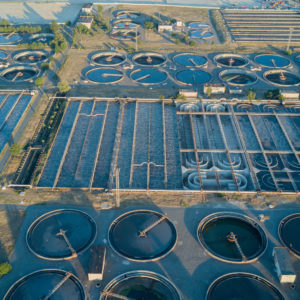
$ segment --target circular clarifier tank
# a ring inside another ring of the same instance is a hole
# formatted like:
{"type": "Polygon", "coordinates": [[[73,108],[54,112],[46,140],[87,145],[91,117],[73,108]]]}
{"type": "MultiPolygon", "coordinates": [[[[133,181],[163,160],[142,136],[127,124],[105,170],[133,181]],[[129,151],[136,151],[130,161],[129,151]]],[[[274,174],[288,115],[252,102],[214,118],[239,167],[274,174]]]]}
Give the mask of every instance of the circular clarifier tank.
{"type": "Polygon", "coordinates": [[[32,44],[33,42],[40,43],[48,43],[54,39],[54,34],[50,33],[43,33],[41,34],[33,34],[29,39],[29,40],[32,44]]]}
{"type": "Polygon", "coordinates": [[[18,34],[0,34],[0,44],[6,45],[6,44],[10,45],[8,44],[15,44],[19,43],[22,39],[22,37],[18,34]]]}
{"type": "Polygon", "coordinates": [[[62,300],[66,300],[70,299],[75,300],[85,300],[85,293],[82,285],[77,277],[70,273],[62,270],[54,269],[45,269],[30,274],[22,278],[15,283],[8,291],[4,297],[4,300],[15,300],[26,299],[37,300],[41,299],[62,300]],[[58,289],[56,287],[61,284],[58,289]]]}
{"type": "Polygon", "coordinates": [[[31,80],[35,78],[39,73],[38,69],[34,67],[28,66],[14,65],[16,66],[11,66],[5,69],[0,72],[0,77],[5,80],[11,82],[19,82],[31,80]]]}
{"type": "Polygon", "coordinates": [[[13,60],[17,63],[21,63],[32,64],[39,63],[45,61],[48,57],[49,56],[48,52],[39,50],[30,50],[26,51],[22,51],[17,53],[13,55],[13,60]]]}
{"type": "Polygon", "coordinates": [[[284,68],[289,67],[291,63],[290,60],[284,57],[277,55],[267,54],[263,54],[255,57],[255,62],[265,67],[269,67],[271,68],[275,67],[280,68],[284,68]]]}
{"type": "Polygon", "coordinates": [[[28,229],[26,238],[28,247],[33,253],[39,257],[52,260],[66,259],[73,258],[75,253],[78,255],[88,249],[94,241],[96,236],[96,225],[93,219],[88,215],[82,211],[70,209],[63,209],[49,212],[36,219],[32,225],[28,229]]]}
{"type": "Polygon", "coordinates": [[[230,70],[225,70],[221,72],[220,71],[219,77],[228,84],[230,85],[237,86],[245,86],[253,84],[257,81],[257,79],[256,75],[247,71],[239,69],[232,69],[230,70]]]}
{"type": "Polygon", "coordinates": [[[95,68],[97,69],[92,69],[88,71],[87,70],[86,77],[87,79],[93,82],[105,84],[114,83],[120,82],[124,77],[124,74],[120,71],[116,69],[112,68],[95,68]]]}
{"type": "Polygon", "coordinates": [[[98,65],[105,66],[114,66],[122,64],[125,60],[125,56],[123,54],[115,52],[98,52],[91,57],[92,62],[98,65]]]}
{"type": "Polygon", "coordinates": [[[214,57],[215,62],[219,65],[224,67],[228,67],[239,68],[246,66],[248,63],[249,62],[247,58],[240,55],[234,54],[219,54],[214,57]]]}
{"type": "Polygon", "coordinates": [[[260,300],[285,300],[284,296],[281,293],[277,288],[268,281],[254,274],[244,273],[232,273],[222,276],[217,279],[211,284],[209,288],[206,296],[206,300],[215,300],[234,299],[253,300],[253,299],[260,300]]]}
{"type": "Polygon", "coordinates": [[[144,53],[139,53],[133,56],[132,60],[137,64],[143,66],[158,66],[163,64],[166,60],[165,56],[164,56],[161,54],[153,52],[142,52],[144,53]]]}
{"type": "Polygon", "coordinates": [[[202,84],[207,82],[211,79],[211,75],[201,70],[197,70],[189,69],[187,70],[183,70],[176,73],[176,79],[181,83],[187,85],[191,85],[202,84]]]}
{"type": "Polygon", "coordinates": [[[195,31],[191,31],[190,33],[190,37],[194,39],[208,39],[213,37],[213,33],[207,30],[197,30],[195,31]]]}
{"type": "Polygon", "coordinates": [[[280,222],[278,231],[281,242],[295,255],[299,258],[300,258],[300,213],[296,213],[288,216],[285,218],[280,222]]]}
{"type": "Polygon", "coordinates": [[[115,13],[116,17],[120,19],[127,19],[125,18],[135,19],[139,17],[140,15],[140,13],[138,12],[127,10],[123,10],[125,11],[119,11],[115,13]]]}
{"type": "Polygon", "coordinates": [[[113,22],[113,26],[116,28],[123,29],[134,29],[140,27],[140,25],[132,21],[132,19],[118,19],[113,22]]]}
{"type": "Polygon", "coordinates": [[[177,239],[177,233],[174,225],[166,216],[154,211],[144,210],[136,210],[124,214],[117,218],[111,225],[109,229],[109,240],[112,247],[118,254],[132,260],[139,261],[155,260],[163,257],[173,250],[177,239]]]}
{"type": "Polygon", "coordinates": [[[193,53],[182,53],[174,56],[173,61],[174,59],[174,62],[180,65],[187,67],[201,67],[207,64],[207,58],[193,53]]]}
{"type": "Polygon", "coordinates": [[[3,50],[0,50],[0,61],[4,61],[8,59],[8,55],[9,56],[7,52],[3,50]]]}
{"type": "Polygon", "coordinates": [[[204,29],[209,28],[209,24],[200,22],[192,22],[188,24],[188,27],[191,29],[195,30],[200,29],[204,29]]]}
{"type": "Polygon", "coordinates": [[[161,70],[155,69],[138,69],[134,71],[133,71],[130,76],[132,80],[136,81],[138,83],[146,85],[157,84],[159,84],[165,81],[168,77],[167,73],[161,70]]]}
{"type": "Polygon", "coordinates": [[[249,263],[259,258],[265,251],[267,244],[267,239],[263,230],[259,225],[259,224],[252,219],[246,216],[240,214],[228,212],[223,212],[210,215],[203,219],[200,223],[197,230],[197,235],[200,242],[209,253],[209,254],[218,259],[229,262],[236,263],[249,263]]]}
{"type": "Polygon", "coordinates": [[[264,78],[270,82],[275,85],[282,86],[296,86],[300,84],[300,77],[297,75],[293,73],[289,72],[285,70],[280,70],[276,69],[278,70],[271,70],[264,73],[264,78]]]}
{"type": "Polygon", "coordinates": [[[140,37],[140,33],[135,31],[135,30],[117,29],[118,30],[113,30],[110,35],[111,35],[111,38],[119,40],[135,40],[139,35],[140,37]]]}
{"type": "Polygon", "coordinates": [[[121,275],[114,279],[107,285],[102,293],[100,300],[104,300],[117,299],[117,296],[124,297],[127,299],[133,299],[156,300],[182,300],[179,292],[173,283],[163,276],[152,272],[138,270],[140,271],[132,271],[121,275]]]}

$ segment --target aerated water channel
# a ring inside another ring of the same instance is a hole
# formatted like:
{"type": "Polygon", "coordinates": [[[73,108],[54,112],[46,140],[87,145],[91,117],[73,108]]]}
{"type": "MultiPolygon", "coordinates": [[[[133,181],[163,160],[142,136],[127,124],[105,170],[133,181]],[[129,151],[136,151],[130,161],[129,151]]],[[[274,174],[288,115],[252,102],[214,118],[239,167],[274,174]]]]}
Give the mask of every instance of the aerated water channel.
{"type": "Polygon", "coordinates": [[[112,248],[121,255],[131,259],[140,261],[157,259],[169,253],[175,245],[177,238],[176,229],[172,222],[167,218],[158,212],[142,210],[136,210],[122,215],[113,222],[109,230],[109,238],[112,248]]]}
{"type": "Polygon", "coordinates": [[[261,255],[264,251],[266,247],[267,241],[266,237],[263,231],[257,223],[248,217],[242,215],[229,213],[220,213],[211,215],[201,221],[198,228],[198,232],[197,232],[199,240],[210,253],[217,258],[233,262],[249,262],[261,255]]]}

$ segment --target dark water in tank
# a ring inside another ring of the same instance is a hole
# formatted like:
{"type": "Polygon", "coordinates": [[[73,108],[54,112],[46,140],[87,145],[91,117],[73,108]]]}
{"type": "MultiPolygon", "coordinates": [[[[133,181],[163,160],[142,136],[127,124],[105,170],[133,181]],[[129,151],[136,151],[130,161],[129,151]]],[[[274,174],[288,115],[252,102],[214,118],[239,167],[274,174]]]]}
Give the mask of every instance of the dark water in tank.
{"type": "MultiPolygon", "coordinates": [[[[174,287],[167,285],[163,282],[157,279],[143,276],[136,276],[124,280],[119,282],[115,285],[114,285],[110,291],[115,293],[121,295],[128,297],[132,299],[155,300],[179,300],[179,296],[174,287]]],[[[117,298],[107,297],[107,299],[112,300],[117,298]]]]}
{"type": "Polygon", "coordinates": [[[273,60],[275,64],[275,67],[285,67],[289,65],[290,63],[290,61],[286,58],[280,56],[268,54],[266,55],[257,56],[255,59],[256,62],[264,66],[270,67],[274,67],[273,60]]]}
{"type": "Polygon", "coordinates": [[[240,57],[232,57],[228,56],[230,57],[220,57],[216,59],[217,62],[223,65],[228,66],[237,67],[245,65],[247,63],[246,59],[244,59],[240,57]]]}
{"type": "Polygon", "coordinates": [[[290,218],[285,222],[281,228],[280,234],[282,239],[287,246],[288,247],[298,255],[300,256],[300,214],[294,216],[290,218]]]}
{"type": "Polygon", "coordinates": [[[153,83],[158,83],[162,82],[167,79],[167,74],[158,70],[150,69],[142,69],[135,72],[132,75],[132,79],[137,81],[139,83],[149,84],[153,83]]]}
{"type": "Polygon", "coordinates": [[[138,26],[136,23],[122,22],[118,22],[120,23],[116,23],[115,26],[119,28],[134,28],[138,26]]]}
{"type": "Polygon", "coordinates": [[[88,79],[95,82],[104,83],[114,82],[120,80],[122,77],[123,76],[122,72],[119,71],[114,69],[108,69],[110,68],[106,69],[96,69],[91,71],[86,75],[88,79]]]}
{"type": "Polygon", "coordinates": [[[242,74],[234,73],[227,73],[223,75],[222,74],[221,78],[229,83],[236,84],[243,84],[243,85],[252,83],[256,81],[256,78],[253,76],[248,75],[246,74],[240,73],[242,74]]]}
{"type": "Polygon", "coordinates": [[[263,251],[263,240],[258,230],[254,226],[247,222],[243,220],[237,218],[231,217],[221,217],[213,220],[208,223],[204,228],[202,234],[203,240],[210,250],[214,252],[218,256],[220,256],[230,260],[237,260],[241,261],[242,259],[241,255],[236,246],[235,243],[228,240],[227,236],[231,231],[236,235],[238,242],[244,254],[248,259],[252,259],[263,251]]]}
{"type": "Polygon", "coordinates": [[[153,66],[161,64],[165,61],[165,59],[159,56],[151,55],[144,55],[146,56],[141,56],[136,58],[135,61],[136,63],[147,66],[153,66]]]}
{"type": "Polygon", "coordinates": [[[71,252],[62,236],[57,236],[57,234],[61,229],[66,231],[66,235],[70,243],[76,252],[80,252],[92,242],[96,233],[95,223],[91,222],[87,215],[74,211],[65,211],[61,212],[57,212],[44,217],[34,225],[28,235],[28,240],[29,244],[34,251],[43,256],[53,258],[60,258],[70,256],[71,252]]]}
{"type": "MultiPolygon", "coordinates": [[[[65,271],[41,271],[34,274],[30,275],[26,277],[24,281],[18,283],[7,296],[4,300],[17,300],[24,299],[37,300],[44,299],[49,293],[65,276],[65,271]]],[[[75,277],[71,277],[51,296],[51,300],[59,300],[64,299],[81,300],[85,299],[83,289],[79,281],[75,277]]]]}
{"type": "Polygon", "coordinates": [[[209,81],[211,77],[211,75],[203,71],[199,70],[185,70],[178,72],[176,75],[177,80],[178,80],[187,84],[200,84],[205,83],[209,81]]]}
{"type": "Polygon", "coordinates": [[[14,34],[12,35],[6,34],[4,35],[0,35],[0,44],[9,44],[18,42],[23,38],[18,34],[14,34]]]}
{"type": "Polygon", "coordinates": [[[28,54],[20,56],[15,60],[21,63],[33,63],[41,61],[46,59],[46,55],[42,54],[28,54]]]}
{"type": "Polygon", "coordinates": [[[34,70],[29,69],[25,69],[23,70],[14,70],[10,71],[3,75],[4,78],[8,80],[13,80],[15,77],[15,82],[24,80],[29,79],[35,76],[37,72],[34,70]],[[16,75],[19,74],[19,76],[16,75]]]}
{"type": "Polygon", "coordinates": [[[200,66],[206,63],[207,61],[207,59],[205,57],[194,54],[183,54],[175,57],[174,56],[174,60],[175,62],[184,66],[194,67],[196,66],[200,66]]]}
{"type": "Polygon", "coordinates": [[[242,299],[245,300],[284,300],[284,298],[281,294],[277,289],[266,282],[258,279],[255,275],[238,274],[234,275],[230,275],[222,278],[216,282],[208,294],[207,300],[236,300],[242,299]]]}
{"type": "Polygon", "coordinates": [[[139,237],[139,232],[145,229],[156,221],[162,217],[159,215],[149,213],[136,212],[123,217],[118,222],[113,225],[110,231],[109,236],[111,243],[116,250],[123,255],[133,259],[139,260],[156,258],[167,253],[174,245],[176,241],[176,233],[175,228],[171,222],[166,219],[153,228],[147,233],[147,237],[139,237]]]}
{"type": "Polygon", "coordinates": [[[110,54],[106,54],[104,55],[100,55],[97,57],[96,57],[93,59],[96,63],[104,65],[112,65],[119,64],[124,61],[124,57],[117,55],[110,54]]]}
{"type": "Polygon", "coordinates": [[[284,85],[292,85],[299,84],[300,82],[300,77],[298,77],[295,75],[291,73],[285,72],[283,72],[284,78],[281,78],[281,73],[279,72],[277,73],[270,73],[266,75],[266,77],[268,80],[277,84],[284,85]]]}
{"type": "Polygon", "coordinates": [[[0,61],[7,59],[8,55],[6,52],[0,51],[0,61]]]}

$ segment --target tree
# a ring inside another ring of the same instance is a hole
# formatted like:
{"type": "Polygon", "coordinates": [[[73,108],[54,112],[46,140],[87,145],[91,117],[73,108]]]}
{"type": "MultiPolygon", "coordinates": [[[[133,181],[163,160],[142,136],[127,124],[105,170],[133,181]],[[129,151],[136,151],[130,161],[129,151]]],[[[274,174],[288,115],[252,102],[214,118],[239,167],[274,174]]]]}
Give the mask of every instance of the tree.
{"type": "Polygon", "coordinates": [[[50,25],[50,28],[51,32],[55,34],[58,30],[59,28],[59,26],[56,21],[52,21],[50,25]]]}
{"type": "Polygon", "coordinates": [[[189,43],[190,46],[196,46],[196,42],[194,40],[190,40],[189,43]]]}
{"type": "Polygon", "coordinates": [[[7,19],[3,19],[0,21],[0,25],[6,26],[10,25],[10,23],[7,19]]]}
{"type": "Polygon", "coordinates": [[[69,20],[65,22],[66,27],[67,26],[71,26],[72,24],[70,20],[69,20]]]}
{"type": "Polygon", "coordinates": [[[41,70],[43,70],[44,71],[49,69],[49,63],[44,62],[44,63],[41,64],[41,70]]]}
{"type": "Polygon", "coordinates": [[[256,93],[254,91],[250,90],[247,95],[247,99],[250,101],[254,100],[256,96],[256,93]]]}
{"type": "Polygon", "coordinates": [[[59,92],[63,94],[68,92],[71,88],[67,82],[61,81],[63,82],[59,82],[57,86],[59,90],[59,92]]]}
{"type": "Polygon", "coordinates": [[[153,29],[154,27],[154,23],[150,21],[146,21],[144,24],[144,27],[147,29],[153,29]]]}
{"type": "Polygon", "coordinates": [[[19,144],[15,143],[13,143],[10,148],[10,152],[13,157],[18,156],[20,154],[21,150],[21,146],[19,144]]]}
{"type": "Polygon", "coordinates": [[[11,273],[12,267],[8,262],[6,262],[1,264],[0,265],[0,278],[5,275],[9,273],[10,271],[11,273]]]}
{"type": "Polygon", "coordinates": [[[207,96],[210,97],[211,97],[212,91],[212,87],[210,86],[208,86],[206,90],[207,96]]]}
{"type": "Polygon", "coordinates": [[[39,87],[43,85],[44,83],[44,78],[43,77],[39,77],[37,78],[36,78],[35,82],[35,86],[39,87]]]}

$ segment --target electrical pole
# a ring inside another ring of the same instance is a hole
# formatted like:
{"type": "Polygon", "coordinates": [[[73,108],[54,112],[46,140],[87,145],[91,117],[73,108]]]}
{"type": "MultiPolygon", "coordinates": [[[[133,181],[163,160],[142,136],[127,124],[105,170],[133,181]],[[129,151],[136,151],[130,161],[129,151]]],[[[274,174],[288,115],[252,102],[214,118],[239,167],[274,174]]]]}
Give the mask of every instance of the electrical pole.
{"type": "Polygon", "coordinates": [[[135,46],[135,50],[137,53],[137,48],[138,44],[137,41],[138,37],[137,32],[137,25],[135,28],[135,41],[136,41],[135,46]]]}
{"type": "Polygon", "coordinates": [[[290,27],[289,30],[290,30],[289,33],[289,37],[287,45],[286,52],[290,51],[289,50],[292,37],[292,33],[294,28],[292,27],[290,27]]]}
{"type": "Polygon", "coordinates": [[[118,168],[117,167],[115,176],[116,178],[116,207],[120,207],[120,196],[119,181],[119,175],[120,169],[118,168]]]}

